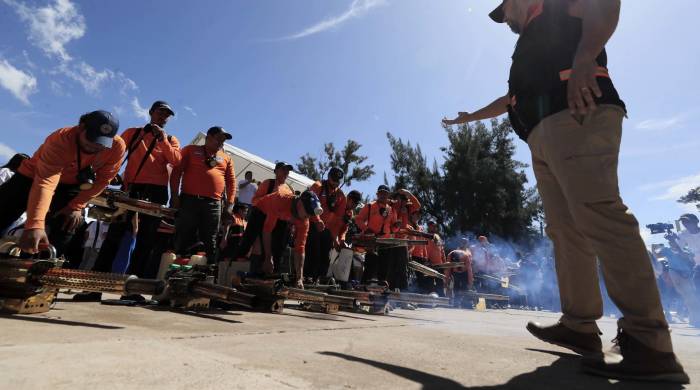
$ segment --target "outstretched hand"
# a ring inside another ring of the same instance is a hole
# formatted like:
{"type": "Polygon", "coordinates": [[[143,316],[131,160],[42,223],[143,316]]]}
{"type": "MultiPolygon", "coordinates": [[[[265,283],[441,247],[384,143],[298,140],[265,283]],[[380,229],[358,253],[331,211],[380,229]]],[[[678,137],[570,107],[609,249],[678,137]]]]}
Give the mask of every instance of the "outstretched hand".
{"type": "Polygon", "coordinates": [[[451,120],[446,118],[443,118],[442,122],[444,126],[464,124],[471,121],[471,114],[467,112],[458,112],[458,116],[456,118],[451,120]]]}

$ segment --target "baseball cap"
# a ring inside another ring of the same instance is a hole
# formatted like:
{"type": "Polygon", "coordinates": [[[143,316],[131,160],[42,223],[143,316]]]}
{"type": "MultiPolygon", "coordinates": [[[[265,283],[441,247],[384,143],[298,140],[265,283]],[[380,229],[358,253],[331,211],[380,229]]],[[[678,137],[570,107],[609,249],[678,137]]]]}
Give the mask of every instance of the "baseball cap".
{"type": "Polygon", "coordinates": [[[169,111],[172,116],[176,115],[175,114],[175,113],[168,103],[164,101],[159,100],[155,102],[154,102],[151,107],[149,111],[149,113],[156,109],[163,108],[169,111]]]}
{"type": "Polygon", "coordinates": [[[282,169],[286,169],[290,171],[293,171],[293,167],[292,165],[282,161],[280,161],[276,163],[274,170],[282,169]]]}
{"type": "Polygon", "coordinates": [[[220,134],[224,134],[225,135],[225,139],[228,140],[232,139],[232,135],[222,128],[223,127],[217,126],[215,126],[208,129],[207,134],[208,136],[212,136],[220,134]]]}
{"type": "Polygon", "coordinates": [[[391,192],[388,186],[386,185],[380,185],[377,190],[377,192],[391,192]]]}
{"type": "Polygon", "coordinates": [[[489,14],[490,18],[497,23],[503,23],[505,20],[504,8],[503,10],[504,5],[507,0],[503,0],[500,5],[489,14]]]}
{"type": "Polygon", "coordinates": [[[343,179],[344,175],[344,171],[342,169],[335,167],[333,167],[329,170],[328,177],[331,178],[336,181],[340,181],[343,179]]]}
{"type": "Polygon", "coordinates": [[[99,110],[88,113],[81,118],[81,123],[85,126],[87,139],[92,142],[102,145],[108,148],[112,147],[114,137],[117,133],[119,125],[118,119],[111,113],[103,110],[99,110]]]}
{"type": "Polygon", "coordinates": [[[696,223],[699,221],[697,216],[695,214],[689,213],[687,213],[680,216],[680,220],[683,221],[695,222],[696,223]]]}
{"type": "Polygon", "coordinates": [[[323,210],[320,201],[315,193],[309,190],[305,190],[300,196],[303,206],[307,214],[311,216],[317,216],[322,214],[323,210]]]}

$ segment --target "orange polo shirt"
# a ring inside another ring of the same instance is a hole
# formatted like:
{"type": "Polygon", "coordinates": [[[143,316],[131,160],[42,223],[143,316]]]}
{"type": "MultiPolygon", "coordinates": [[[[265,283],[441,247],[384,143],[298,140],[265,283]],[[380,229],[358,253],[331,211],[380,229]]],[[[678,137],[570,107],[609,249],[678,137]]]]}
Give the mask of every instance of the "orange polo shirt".
{"type": "Polygon", "coordinates": [[[171,177],[171,189],[179,190],[181,185],[181,193],[185,194],[205,197],[220,200],[225,192],[228,202],[233,203],[235,198],[237,188],[235,180],[235,174],[233,162],[229,156],[222,151],[217,151],[216,155],[217,163],[215,167],[211,168],[206,164],[207,155],[203,146],[197,145],[188,145],[182,149],[182,159],[180,164],[174,167],[171,177]]]}
{"type": "MultiPolygon", "coordinates": [[[[320,220],[324,222],[325,226],[333,233],[334,232],[330,228],[332,225],[337,232],[338,230],[338,220],[342,221],[345,212],[347,201],[344,193],[338,188],[332,190],[323,182],[316,181],[309,189],[317,195],[321,203],[324,212],[320,216],[320,220]],[[337,196],[335,206],[332,210],[328,204],[328,198],[333,195],[337,196]]],[[[337,237],[336,233],[333,237],[337,237]]]]}
{"type": "Polygon", "coordinates": [[[122,133],[122,138],[130,151],[129,158],[124,173],[124,181],[127,186],[132,183],[149,184],[165,186],[168,184],[169,180],[167,165],[176,166],[180,163],[182,156],[180,149],[180,144],[177,138],[173,136],[167,136],[161,141],[156,141],[155,146],[148,157],[144,162],[144,157],[153,141],[154,137],[151,132],[145,133],[142,128],[129,128],[122,133]],[[136,178],[135,175],[143,160],[143,165],[136,178]]]}
{"type": "Polygon", "coordinates": [[[112,147],[95,154],[80,153],[81,167],[77,166],[79,127],[75,126],[60,129],[50,134],[31,158],[23,161],[18,169],[18,173],[33,179],[33,184],[28,196],[26,229],[43,229],[46,217],[56,188],[59,183],[68,184],[79,184],[76,177],[79,170],[91,165],[96,175],[96,179],[92,189],[79,192],[77,196],[68,204],[69,209],[76,211],[83,209],[88,201],[102,192],[119,171],[126,147],[124,142],[119,136],[115,136],[112,147]]]}
{"type": "Polygon", "coordinates": [[[346,207],[345,213],[334,220],[331,224],[327,226],[333,238],[337,238],[341,240],[345,240],[347,232],[349,228],[349,224],[345,220],[346,216],[351,219],[355,217],[353,209],[347,209],[346,207]]]}
{"type": "MultiPolygon", "coordinates": [[[[413,257],[417,257],[425,259],[429,258],[428,257],[427,249],[427,245],[414,245],[409,248],[410,250],[410,255],[413,257]]],[[[411,227],[413,226],[409,226],[409,229],[421,232],[423,231],[423,229],[420,225],[416,228],[411,227]]],[[[409,235],[405,235],[409,238],[411,238],[411,236],[409,235]]]]}
{"type": "Polygon", "coordinates": [[[363,233],[372,233],[382,237],[389,237],[394,231],[398,230],[393,226],[396,221],[396,215],[392,207],[389,204],[383,205],[375,201],[366,205],[360,212],[355,220],[356,224],[363,233]],[[384,216],[381,213],[381,209],[385,209],[388,215],[384,216]]]}
{"type": "Polygon", "coordinates": [[[263,232],[271,233],[274,229],[278,220],[286,221],[292,223],[296,229],[294,244],[294,252],[301,254],[305,253],[305,245],[310,224],[308,218],[300,219],[293,216],[292,212],[293,202],[295,198],[294,194],[283,192],[275,192],[259,199],[255,206],[266,215],[263,232]]]}
{"type": "Polygon", "coordinates": [[[252,199],[252,204],[255,205],[258,200],[267,195],[276,192],[281,192],[291,194],[293,195],[294,193],[290,186],[284,182],[279,186],[278,186],[275,179],[267,179],[260,184],[254,195],[252,199]],[[272,189],[269,188],[272,186],[272,189]]]}
{"type": "Polygon", "coordinates": [[[434,240],[428,240],[428,245],[426,246],[427,258],[430,260],[431,264],[437,265],[438,264],[442,264],[446,262],[446,258],[444,249],[444,245],[442,241],[437,242],[434,240]]]}

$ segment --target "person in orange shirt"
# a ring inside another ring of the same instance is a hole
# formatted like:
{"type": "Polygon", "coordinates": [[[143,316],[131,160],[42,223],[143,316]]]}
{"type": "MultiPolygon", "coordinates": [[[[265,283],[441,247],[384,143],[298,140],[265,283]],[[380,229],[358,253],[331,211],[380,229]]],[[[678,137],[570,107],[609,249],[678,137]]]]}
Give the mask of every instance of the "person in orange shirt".
{"type": "Polygon", "coordinates": [[[255,236],[262,236],[263,254],[259,265],[251,258],[251,273],[263,272],[271,275],[274,271],[272,234],[279,220],[293,225],[296,231],[293,250],[293,259],[295,272],[297,280],[297,286],[303,287],[305,250],[305,245],[310,223],[309,218],[320,215],[323,211],[319,200],[315,193],[308,190],[299,195],[283,192],[275,192],[265,196],[258,200],[254,207],[265,216],[263,224],[254,226],[248,225],[246,231],[255,236]]]}
{"type": "MultiPolygon", "coordinates": [[[[394,232],[398,231],[399,225],[395,212],[390,203],[390,190],[388,186],[384,185],[380,185],[377,190],[377,199],[373,202],[366,204],[355,219],[357,225],[363,235],[373,235],[384,238],[391,237],[394,232]]],[[[367,253],[365,259],[365,269],[363,275],[363,282],[365,283],[375,279],[388,281],[391,288],[399,288],[392,285],[392,280],[390,280],[390,271],[393,264],[396,252],[391,249],[380,248],[375,251],[367,253]]]]}
{"type": "Polygon", "coordinates": [[[309,231],[306,246],[305,274],[307,278],[316,279],[323,276],[326,276],[330,262],[330,252],[337,239],[333,234],[330,227],[338,225],[337,221],[342,219],[345,213],[347,200],[340,187],[342,181],[345,173],[340,168],[334,167],[328,171],[327,179],[320,182],[316,182],[310,187],[310,191],[314,192],[320,200],[324,212],[320,216],[320,223],[315,219],[316,228],[309,231]]]}
{"type": "Polygon", "coordinates": [[[400,223],[400,229],[408,229],[411,225],[411,216],[415,213],[420,212],[421,204],[417,198],[409,191],[405,189],[399,189],[391,196],[392,202],[392,206],[400,223]]]}
{"type": "Polygon", "coordinates": [[[341,218],[337,218],[334,222],[329,225],[331,233],[336,239],[334,245],[338,248],[346,247],[346,236],[351,224],[354,224],[355,214],[356,210],[362,203],[362,194],[356,190],[351,190],[346,197],[346,204],[345,211],[341,218]]]}
{"type": "MultiPolygon", "coordinates": [[[[246,258],[254,247],[253,253],[258,253],[262,252],[260,235],[252,232],[259,232],[264,222],[264,216],[259,209],[252,207],[249,211],[247,225],[251,227],[251,230],[246,229],[233,259],[246,258]]],[[[265,180],[259,184],[255,194],[252,199],[253,206],[264,196],[277,192],[289,194],[295,194],[286,181],[293,168],[290,164],[281,161],[276,163],[274,170],[275,178],[265,180]]],[[[273,258],[279,263],[289,238],[289,230],[286,221],[279,220],[272,234],[272,243],[273,258]]]]}
{"type": "Polygon", "coordinates": [[[61,128],[50,134],[31,158],[22,162],[16,174],[0,187],[0,230],[5,229],[26,210],[27,218],[24,231],[20,240],[20,248],[29,253],[36,253],[40,244],[53,244],[60,255],[70,240],[76,228],[82,221],[82,211],[91,198],[101,193],[118,172],[126,149],[124,141],[117,135],[119,123],[114,115],[106,111],[95,111],[81,116],[78,126],[61,128]]]}
{"type": "MultiPolygon", "coordinates": [[[[142,127],[126,129],[122,134],[122,138],[127,146],[127,163],[124,173],[124,189],[129,192],[129,197],[146,200],[163,205],[168,203],[168,187],[169,179],[168,164],[172,167],[177,166],[181,160],[180,144],[177,138],[171,135],[167,135],[164,130],[169,118],[175,115],[173,109],[165,101],[155,101],[149,111],[150,119],[149,123],[142,127]]],[[[155,238],[162,219],[145,215],[140,215],[139,228],[136,244],[128,272],[141,277],[152,278],[156,276],[161,253],[151,253],[155,242],[155,238]]]]}
{"type": "Polygon", "coordinates": [[[198,234],[199,240],[204,242],[208,263],[216,263],[217,247],[216,242],[222,211],[222,202],[226,203],[225,212],[231,214],[234,203],[236,191],[235,171],[233,161],[222,149],[226,140],[230,140],[232,136],[221,127],[216,126],[210,128],[207,132],[204,145],[189,145],[182,149],[182,160],[173,170],[171,177],[171,205],[179,210],[177,215],[175,245],[178,255],[191,246],[198,234]]]}
{"type": "Polygon", "coordinates": [[[427,253],[427,257],[431,265],[437,265],[445,263],[446,259],[444,246],[444,242],[441,238],[438,231],[438,226],[436,222],[431,220],[427,222],[428,232],[434,235],[436,239],[429,240],[426,249],[427,253]]]}

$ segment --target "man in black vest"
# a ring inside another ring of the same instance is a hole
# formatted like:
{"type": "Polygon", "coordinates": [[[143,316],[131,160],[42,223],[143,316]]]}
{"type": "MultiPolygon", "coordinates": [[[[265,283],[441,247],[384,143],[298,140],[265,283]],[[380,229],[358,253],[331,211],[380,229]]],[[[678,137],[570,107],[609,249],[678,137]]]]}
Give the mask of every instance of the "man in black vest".
{"type": "Polygon", "coordinates": [[[617,170],[622,124],[626,111],[608,73],[605,45],[616,29],[620,11],[620,0],[505,0],[489,16],[498,23],[506,22],[519,37],[512,60],[508,93],[482,109],[472,113],[461,112],[455,120],[443,120],[444,125],[460,124],[499,116],[507,112],[515,132],[530,146],[534,170],[547,217],[547,233],[554,245],[563,317],[552,327],[530,322],[526,328],[537,338],[572,350],[586,356],[583,367],[587,372],[613,378],[688,383],[689,379],[675,356],[652,270],[637,221],[624,204],[619,194],[617,170]],[[619,320],[616,343],[623,358],[620,363],[606,363],[602,358],[602,346],[596,321],[602,316],[603,308],[598,281],[597,258],[600,263],[609,294],[625,316],[619,320]]]}

